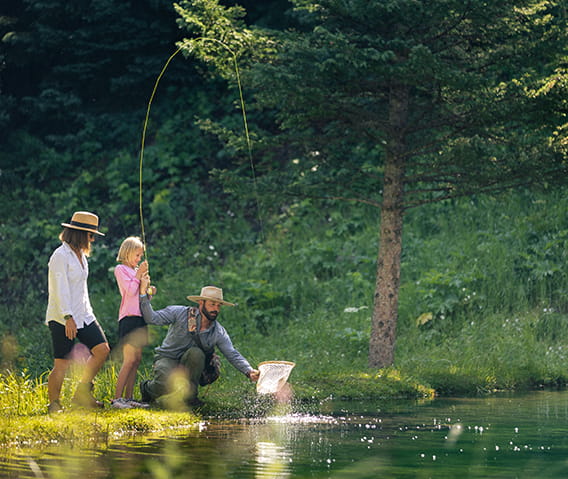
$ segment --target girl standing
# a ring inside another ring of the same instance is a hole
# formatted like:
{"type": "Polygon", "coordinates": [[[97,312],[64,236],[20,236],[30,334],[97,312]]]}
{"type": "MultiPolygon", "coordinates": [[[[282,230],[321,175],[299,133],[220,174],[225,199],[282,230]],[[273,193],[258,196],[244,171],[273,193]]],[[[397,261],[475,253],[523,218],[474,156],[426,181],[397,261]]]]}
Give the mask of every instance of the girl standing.
{"type": "Polygon", "coordinates": [[[119,340],[122,345],[123,361],[117,380],[115,398],[111,403],[112,407],[119,408],[143,407],[148,406],[133,399],[133,393],[137,370],[141,361],[143,347],[148,344],[148,333],[146,324],[141,314],[139,303],[140,278],[148,272],[148,265],[146,261],[141,262],[144,252],[143,242],[137,237],[128,237],[122,242],[116,259],[120,264],[115,267],[114,274],[122,297],[119,312],[119,340]]]}

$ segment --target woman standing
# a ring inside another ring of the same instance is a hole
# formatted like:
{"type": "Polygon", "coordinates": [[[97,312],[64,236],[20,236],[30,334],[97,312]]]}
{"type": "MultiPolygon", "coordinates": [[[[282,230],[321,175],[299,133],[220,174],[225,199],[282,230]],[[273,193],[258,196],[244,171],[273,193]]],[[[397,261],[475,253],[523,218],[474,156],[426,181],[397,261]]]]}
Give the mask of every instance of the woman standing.
{"type": "Polygon", "coordinates": [[[59,412],[63,409],[59,400],[63,381],[70,363],[69,357],[76,339],[88,347],[91,353],[74,396],[73,403],[83,407],[93,408],[104,406],[92,396],[93,380],[107,358],[110,351],[107,339],[92,310],[87,287],[88,269],[87,259],[91,251],[91,247],[96,235],[105,236],[98,231],[99,221],[98,215],[88,212],[80,211],[74,213],[70,223],[61,223],[64,228],[59,237],[62,243],[53,253],[49,261],[48,287],[49,293],[46,321],[51,333],[54,357],[54,366],[48,378],[49,413],[59,412]]]}

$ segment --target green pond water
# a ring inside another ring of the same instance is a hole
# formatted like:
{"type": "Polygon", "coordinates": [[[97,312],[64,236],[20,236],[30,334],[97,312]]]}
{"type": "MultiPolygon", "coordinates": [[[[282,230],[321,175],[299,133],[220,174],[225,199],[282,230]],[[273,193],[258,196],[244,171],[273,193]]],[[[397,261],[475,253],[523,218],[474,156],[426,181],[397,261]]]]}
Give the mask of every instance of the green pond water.
{"type": "Polygon", "coordinates": [[[199,429],[170,437],[135,437],[89,448],[67,448],[57,445],[4,457],[0,463],[0,478],[110,478],[114,479],[139,478],[173,479],[178,478],[446,478],[568,478],[568,392],[540,391],[519,395],[501,395],[476,398],[436,399],[431,401],[347,402],[327,401],[315,409],[298,408],[286,414],[236,420],[205,418],[199,429]]]}

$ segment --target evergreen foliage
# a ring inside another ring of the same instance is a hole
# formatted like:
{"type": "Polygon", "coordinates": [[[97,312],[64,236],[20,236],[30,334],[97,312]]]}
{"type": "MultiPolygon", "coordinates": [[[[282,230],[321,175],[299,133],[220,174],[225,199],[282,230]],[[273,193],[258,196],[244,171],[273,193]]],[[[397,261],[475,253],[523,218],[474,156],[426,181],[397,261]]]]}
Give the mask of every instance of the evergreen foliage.
{"type": "MultiPolygon", "coordinates": [[[[285,31],[245,30],[233,10],[220,8],[216,1],[184,2],[186,21],[203,36],[248,40],[261,55],[243,55],[254,90],[255,108],[271,114],[280,131],[270,131],[260,144],[264,175],[257,182],[265,192],[283,191],[288,195],[369,203],[381,208],[380,240],[369,364],[379,367],[393,364],[398,310],[403,216],[409,208],[445,199],[565,180],[566,176],[566,102],[556,104],[547,100],[552,88],[552,96],[566,97],[566,18],[561,2],[524,1],[486,2],[428,1],[400,0],[389,2],[326,0],[293,2],[302,29],[285,31]]],[[[219,54],[204,45],[202,50],[219,54]]],[[[240,180],[230,171],[233,182],[240,180]]]]}

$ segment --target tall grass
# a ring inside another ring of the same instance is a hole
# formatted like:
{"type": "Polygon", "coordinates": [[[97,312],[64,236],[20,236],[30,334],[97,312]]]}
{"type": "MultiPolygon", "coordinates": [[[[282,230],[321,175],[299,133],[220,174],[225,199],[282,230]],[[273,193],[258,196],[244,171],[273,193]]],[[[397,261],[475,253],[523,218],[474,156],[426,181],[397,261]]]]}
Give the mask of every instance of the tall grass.
{"type": "MultiPolygon", "coordinates": [[[[568,338],[568,311],[565,292],[568,288],[566,261],[568,222],[565,214],[568,204],[562,193],[530,194],[522,192],[498,197],[483,197],[430,206],[410,212],[405,223],[396,366],[407,375],[434,387],[441,393],[472,393],[503,388],[515,388],[565,384],[568,376],[564,366],[563,342],[568,338]]],[[[288,211],[271,233],[266,250],[257,255],[258,249],[228,265],[227,273],[220,275],[232,291],[244,292],[246,296],[233,322],[243,330],[240,338],[262,359],[297,359],[301,369],[323,374],[335,374],[343,370],[362,371],[366,369],[377,247],[377,218],[371,212],[347,207],[309,215],[304,211],[312,206],[304,203],[288,211]]]]}
{"type": "Polygon", "coordinates": [[[0,407],[3,416],[9,417],[35,415],[44,412],[47,402],[47,390],[44,386],[44,375],[37,378],[33,378],[25,371],[17,373],[12,371],[8,371],[4,374],[0,375],[0,407]]]}

